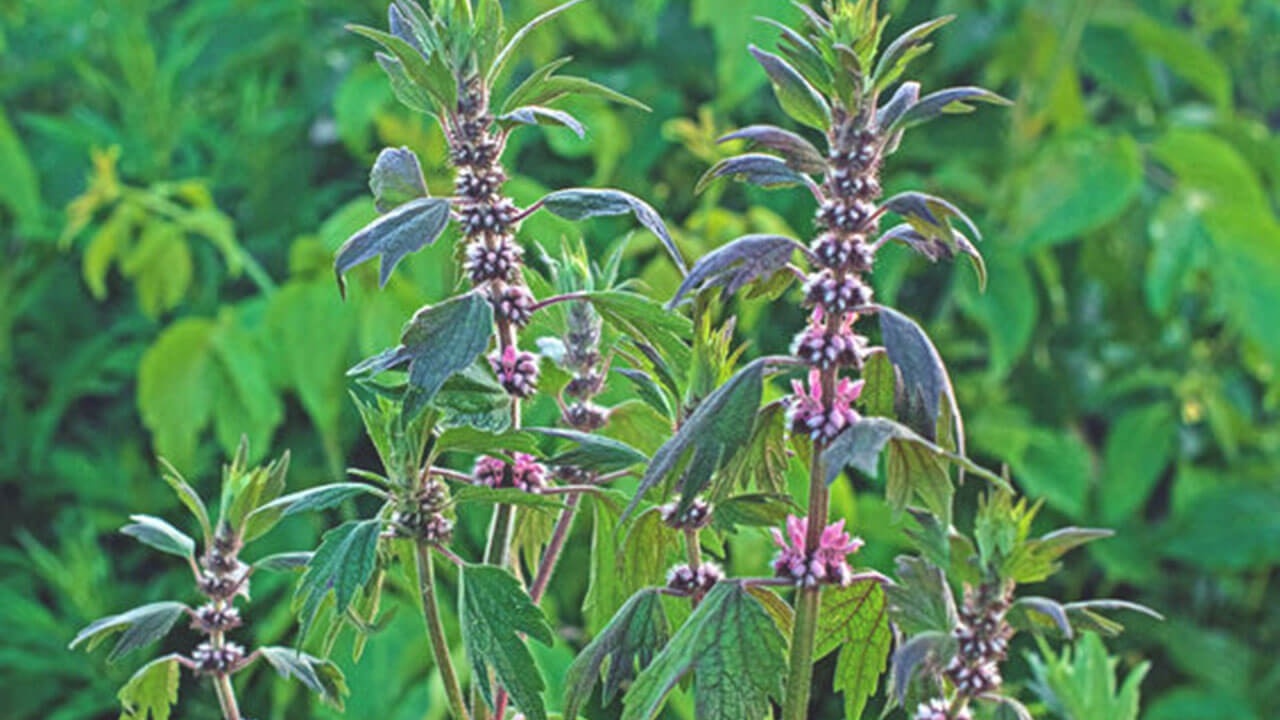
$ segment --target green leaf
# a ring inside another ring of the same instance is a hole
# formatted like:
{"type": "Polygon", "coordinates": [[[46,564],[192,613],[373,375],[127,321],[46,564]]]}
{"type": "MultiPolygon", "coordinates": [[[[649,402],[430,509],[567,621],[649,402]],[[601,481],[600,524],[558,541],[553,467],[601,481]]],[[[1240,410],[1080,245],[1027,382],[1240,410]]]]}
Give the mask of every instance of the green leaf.
{"type": "Polygon", "coordinates": [[[579,654],[567,671],[565,682],[567,690],[564,707],[564,718],[577,718],[579,709],[589,697],[607,662],[607,669],[604,673],[603,703],[608,705],[622,686],[634,680],[638,672],[649,666],[653,659],[667,642],[670,632],[667,618],[662,606],[660,592],[654,587],[639,592],[630,598],[604,628],[579,654]]]}
{"type": "MultiPolygon", "coordinates": [[[[449,69],[445,64],[441,53],[433,52],[429,58],[403,38],[371,28],[354,24],[345,26],[347,30],[376,41],[393,54],[395,58],[402,66],[410,82],[425,91],[440,111],[452,110],[457,101],[457,81],[449,69]]],[[[397,78],[392,75],[393,88],[397,78]]]]}
{"type": "Polygon", "coordinates": [[[86,642],[86,650],[91,651],[108,637],[117,632],[123,633],[110,652],[106,661],[113,663],[128,653],[159,640],[169,632],[178,619],[190,609],[185,604],[178,602],[158,602],[137,607],[127,612],[98,619],[82,629],[70,643],[68,649],[73,649],[82,642],[86,642]]]}
{"type": "Polygon", "coordinates": [[[380,52],[375,52],[375,60],[388,77],[392,91],[397,100],[412,110],[429,115],[437,115],[439,111],[435,100],[430,93],[413,81],[402,62],[392,55],[380,52]]]}
{"type": "Polygon", "coordinates": [[[192,514],[200,524],[206,543],[211,542],[213,536],[212,527],[205,503],[191,485],[182,477],[181,473],[163,458],[159,458],[162,470],[162,477],[178,497],[180,501],[192,514]]]}
{"type": "Polygon", "coordinates": [[[504,504],[535,509],[557,511],[565,507],[559,496],[532,493],[515,487],[496,488],[474,485],[460,485],[453,493],[453,502],[458,505],[477,504],[487,506],[498,504],[504,504]]]}
{"type": "Polygon", "coordinates": [[[717,140],[718,144],[734,140],[744,140],[754,145],[762,146],[780,154],[789,168],[802,173],[811,174],[825,173],[827,166],[827,160],[815,146],[800,135],[772,125],[752,125],[725,135],[717,140]]]}
{"type": "Polygon", "coordinates": [[[909,128],[935,118],[942,114],[971,112],[973,108],[969,103],[977,101],[1000,105],[1012,105],[1010,101],[991,91],[979,87],[968,86],[949,88],[931,93],[925,96],[906,110],[894,125],[889,129],[909,128]]]}
{"type": "Polygon", "coordinates": [[[714,504],[712,512],[712,527],[721,532],[735,532],[739,526],[760,527],[777,527],[783,523],[787,515],[803,511],[789,495],[766,493],[749,493],[731,497],[714,504]]]}
{"type": "Polygon", "coordinates": [[[451,203],[448,199],[423,197],[408,202],[382,215],[350,237],[336,253],[334,267],[340,288],[345,295],[345,274],[354,267],[376,256],[381,256],[379,271],[380,286],[385,286],[393,270],[402,258],[434,242],[449,224],[451,203]]]}
{"type": "Polygon", "coordinates": [[[834,689],[845,694],[845,718],[860,718],[869,697],[875,693],[880,675],[884,672],[892,640],[885,595],[879,582],[875,580],[862,580],[845,587],[828,587],[823,590],[818,621],[815,658],[821,658],[838,649],[839,653],[834,674],[834,689]]]}
{"type": "Polygon", "coordinates": [[[948,633],[954,628],[958,617],[954,599],[943,570],[922,557],[900,556],[895,559],[896,582],[885,589],[888,599],[891,618],[905,636],[912,636],[929,631],[948,633]]]}
{"type": "Polygon", "coordinates": [[[795,251],[804,248],[795,240],[786,236],[759,234],[740,237],[702,257],[693,267],[667,305],[669,309],[678,305],[683,297],[690,292],[700,292],[711,287],[723,286],[720,297],[722,302],[726,302],[743,287],[762,278],[770,276],[786,267],[795,251]]]}
{"type": "Polygon", "coordinates": [[[775,156],[761,153],[749,153],[719,160],[699,179],[694,192],[700,194],[716,179],[726,177],[738,182],[745,182],[769,189],[806,184],[806,176],[794,170],[783,160],[775,156]]]}
{"type": "Polygon", "coordinates": [[[745,490],[755,488],[783,494],[786,490],[786,474],[790,457],[790,447],[786,417],[786,407],[783,402],[775,401],[764,406],[755,416],[751,434],[745,445],[732,455],[711,493],[715,500],[736,489],[745,490]]]}
{"type": "Polygon", "coordinates": [[[34,234],[39,226],[42,209],[38,176],[21,139],[10,123],[5,113],[0,110],[0,176],[6,179],[0,186],[0,205],[8,207],[18,221],[18,234],[34,234]]]}
{"type": "Polygon", "coordinates": [[[545,93],[545,82],[560,68],[570,62],[571,58],[565,57],[548,63],[536,69],[519,85],[511,91],[501,106],[501,112],[504,114],[516,108],[533,104],[531,98],[541,98],[540,102],[544,105],[550,101],[554,101],[556,95],[549,95],[545,93]]]}
{"type": "Polygon", "coordinates": [[[133,280],[140,308],[144,314],[153,319],[178,306],[186,294],[192,278],[194,267],[190,249],[181,227],[175,223],[150,217],[142,226],[137,243],[120,258],[120,270],[124,276],[133,280]]]}
{"type": "Polygon", "coordinates": [[[171,654],[151,661],[138,670],[120,689],[117,696],[123,707],[122,720],[169,720],[172,707],[177,703],[180,677],[179,655],[171,654]]]}
{"type": "Polygon", "coordinates": [[[284,552],[266,556],[254,562],[252,566],[257,569],[275,572],[304,570],[311,561],[314,553],[310,552],[284,552]]]}
{"type": "Polygon", "coordinates": [[[786,641],[776,625],[773,617],[760,602],[739,584],[721,582],[713,588],[663,650],[637,678],[625,696],[622,720],[649,720],[657,716],[667,695],[684,676],[692,671],[694,676],[695,715],[701,720],[750,720],[770,717],[770,699],[781,701],[786,667],[786,641]]]}
{"type": "Polygon", "coordinates": [[[573,131],[580,139],[585,138],[585,126],[572,115],[564,111],[535,105],[526,105],[514,109],[498,117],[497,122],[507,125],[517,124],[536,125],[547,123],[565,127],[573,131]]]}
{"type": "Polygon", "coordinates": [[[581,515],[579,522],[590,522],[590,544],[589,553],[590,563],[587,574],[587,588],[582,604],[582,612],[586,633],[593,635],[598,634],[610,621],[627,598],[627,594],[624,588],[618,549],[623,539],[619,526],[620,506],[615,504],[610,498],[588,493],[582,498],[587,512],[581,515]]]}
{"type": "Polygon", "coordinates": [[[913,495],[918,496],[926,509],[940,519],[943,524],[950,525],[952,518],[952,500],[955,491],[943,457],[927,443],[918,443],[895,438],[889,441],[886,465],[886,500],[893,511],[901,511],[906,508],[913,495]]]}
{"type": "MultiPolygon", "coordinates": [[[[864,414],[879,417],[895,417],[895,398],[897,390],[897,378],[894,364],[890,359],[887,351],[877,350],[869,354],[864,362],[862,377],[865,383],[860,396],[864,414]]],[[[922,392],[921,397],[928,397],[928,392],[922,392]]]]}
{"type": "Polygon", "coordinates": [[[1061,567],[1057,560],[1071,550],[1094,540],[1110,537],[1114,534],[1110,529],[1065,527],[1035,539],[1026,540],[1016,545],[1002,563],[1000,570],[1001,576],[1021,584],[1044,581],[1061,567]]]}
{"type": "Polygon", "coordinates": [[[634,214],[637,220],[659,238],[682,273],[687,271],[684,261],[660,215],[648,203],[620,190],[607,189],[573,188],[552,192],[541,200],[542,207],[553,214],[574,221],[600,216],[610,216],[624,214],[634,214]]]}
{"type": "Polygon", "coordinates": [[[183,465],[194,463],[195,447],[199,433],[211,419],[217,387],[209,378],[212,371],[211,349],[217,325],[207,318],[186,317],[176,321],[165,329],[142,355],[138,372],[137,403],[143,422],[152,434],[157,453],[173,458],[183,465]]]}
{"type": "Polygon", "coordinates": [[[489,303],[479,292],[471,292],[421,309],[415,314],[403,332],[400,345],[363,361],[348,371],[348,376],[380,372],[408,362],[410,386],[405,394],[404,412],[407,417],[414,417],[429,404],[448,378],[467,369],[488,346],[492,330],[493,314],[489,303]]]}
{"type": "Polygon", "coordinates": [[[814,87],[793,67],[782,58],[750,45],[749,51],[763,67],[771,82],[776,97],[783,111],[796,121],[823,132],[831,125],[831,111],[826,102],[814,87]]]}
{"type": "MultiPolygon", "coordinates": [[[[361,483],[334,483],[311,488],[279,497],[258,507],[250,512],[247,519],[250,526],[264,526],[268,529],[282,519],[299,513],[317,511],[333,508],[350,499],[363,494],[383,494],[374,487],[361,483]]],[[[266,529],[260,529],[255,534],[263,534],[266,529]]]]}
{"type": "Polygon", "coordinates": [[[266,646],[258,649],[263,658],[285,679],[294,678],[338,710],[343,711],[343,699],[349,692],[341,669],[332,661],[314,657],[292,648],[272,646],[266,646]]]}
{"type": "Polygon", "coordinates": [[[944,362],[926,332],[911,318],[891,308],[882,307],[877,310],[882,336],[882,341],[889,358],[901,377],[901,394],[906,408],[920,407],[924,412],[919,418],[905,412],[898,413],[907,425],[927,439],[935,440],[944,402],[950,406],[957,448],[962,454],[965,449],[963,422],[960,415],[954,389],[944,362]]]}
{"type": "Polygon", "coordinates": [[[524,633],[549,646],[553,640],[551,629],[542,613],[511,574],[499,567],[467,564],[459,569],[460,590],[459,609],[463,643],[473,670],[473,678],[487,704],[493,706],[493,680],[507,691],[515,707],[531,720],[548,720],[542,696],[545,686],[541,673],[520,634],[524,633]]]}
{"type": "Polygon", "coordinates": [[[757,360],[744,367],[722,386],[705,398],[671,438],[664,443],[654,455],[640,483],[635,496],[624,514],[624,518],[636,508],[645,494],[679,467],[685,457],[691,455],[684,468],[680,485],[682,504],[690,503],[710,480],[712,475],[726,463],[751,436],[754,418],[760,406],[764,365],[763,360],[757,360]]]}
{"type": "Polygon", "coordinates": [[[613,290],[585,293],[584,298],[589,301],[607,323],[619,331],[629,334],[648,356],[654,347],[658,350],[659,358],[648,357],[661,372],[660,361],[674,368],[685,368],[691,360],[688,339],[692,332],[692,323],[685,316],[668,311],[661,303],[639,294],[630,292],[613,290]]]}
{"type": "Polygon", "coordinates": [[[407,147],[393,148],[388,147],[380,151],[371,170],[369,184],[375,199],[375,207],[379,213],[385,213],[408,202],[430,196],[427,187],[417,155],[407,147]]]}
{"type": "Polygon", "coordinates": [[[1057,655],[1042,641],[1039,655],[1027,654],[1028,661],[1038,682],[1035,685],[1049,704],[1060,709],[1065,717],[1078,718],[1107,718],[1117,720],[1137,720],[1139,708],[1139,685],[1150,667],[1149,663],[1142,663],[1129,672],[1123,683],[1117,688],[1116,671],[1119,661],[1108,656],[1105,646],[1097,635],[1088,632],[1072,647],[1064,648],[1061,655],[1057,655]]]}
{"type": "Polygon", "coordinates": [[[556,428],[529,428],[532,431],[575,442],[576,447],[559,452],[547,460],[551,464],[575,467],[598,473],[609,473],[622,470],[647,461],[647,456],[623,442],[601,435],[556,428]]]}
{"type": "Polygon", "coordinates": [[[873,86],[877,91],[887,87],[897,80],[905,70],[910,61],[928,51],[932,45],[926,42],[927,37],[936,30],[954,19],[955,15],[946,15],[925,22],[915,26],[903,33],[894,40],[881,52],[872,75],[873,86]]]}
{"type": "Polygon", "coordinates": [[[166,553],[189,559],[195,556],[195,541],[163,519],[143,514],[130,515],[132,523],[122,528],[120,532],[135,538],[144,544],[166,553]]]}
{"type": "Polygon", "coordinates": [[[535,17],[515,32],[497,54],[491,66],[483,69],[488,86],[493,87],[497,86],[513,54],[532,30],[538,26],[577,4],[583,0],[570,0],[552,8],[535,17]]]}
{"type": "MultiPolygon", "coordinates": [[[[535,85],[528,86],[528,90],[512,94],[503,107],[509,110],[522,105],[548,106],[565,97],[599,97],[606,100],[630,106],[648,112],[648,106],[626,95],[604,86],[579,77],[555,75],[550,75],[535,85]],[[521,105],[515,104],[517,98],[521,105]]],[[[519,90],[523,90],[527,87],[523,84],[519,90]]]]}
{"type": "Polygon", "coordinates": [[[334,612],[340,615],[345,612],[358,590],[368,581],[375,567],[378,538],[381,531],[381,521],[376,519],[359,521],[349,521],[325,533],[294,593],[294,604],[298,611],[301,623],[300,634],[304,636],[325,598],[332,592],[335,600],[334,612]]]}
{"type": "Polygon", "coordinates": [[[1157,403],[1128,411],[1118,417],[1108,431],[1104,453],[1106,472],[1099,486],[1099,507],[1103,524],[1115,526],[1121,525],[1143,507],[1163,472],[1173,458],[1177,436],[1177,420],[1171,407],[1166,403],[1157,403]]]}
{"type": "Polygon", "coordinates": [[[824,450],[824,464],[827,468],[826,481],[830,484],[846,466],[851,466],[871,477],[876,477],[880,453],[892,441],[914,444],[938,458],[944,459],[1001,487],[1008,487],[1004,479],[961,455],[948,451],[921,437],[909,428],[887,418],[865,417],[844,431],[824,450]]]}

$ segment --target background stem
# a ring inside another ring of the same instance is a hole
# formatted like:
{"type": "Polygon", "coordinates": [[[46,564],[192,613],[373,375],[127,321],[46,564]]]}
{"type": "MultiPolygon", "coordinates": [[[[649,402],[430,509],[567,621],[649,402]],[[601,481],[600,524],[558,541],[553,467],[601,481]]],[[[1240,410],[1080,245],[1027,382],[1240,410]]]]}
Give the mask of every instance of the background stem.
{"type": "Polygon", "coordinates": [[[424,617],[435,660],[439,669],[451,710],[456,720],[469,720],[465,700],[453,665],[449,646],[440,616],[440,612],[435,590],[434,568],[429,546],[425,542],[419,541],[416,544],[416,562],[424,617]]]}

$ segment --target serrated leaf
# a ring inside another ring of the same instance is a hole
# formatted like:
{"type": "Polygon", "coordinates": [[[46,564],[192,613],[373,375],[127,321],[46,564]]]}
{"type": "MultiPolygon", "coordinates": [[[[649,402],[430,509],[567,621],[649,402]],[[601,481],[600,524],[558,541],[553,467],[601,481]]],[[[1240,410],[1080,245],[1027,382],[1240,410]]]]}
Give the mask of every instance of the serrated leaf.
{"type": "Polygon", "coordinates": [[[796,133],[771,125],[751,125],[725,135],[718,139],[717,144],[735,140],[744,140],[754,145],[759,145],[779,153],[791,169],[808,174],[824,173],[827,168],[827,161],[820,151],[810,142],[796,133]]]}
{"type": "Polygon", "coordinates": [[[839,650],[834,677],[834,689],[844,694],[846,718],[860,718],[870,696],[875,693],[880,675],[884,672],[892,640],[885,595],[880,583],[875,580],[862,580],[845,587],[834,586],[823,589],[818,622],[815,658],[819,659],[834,651],[839,650]]]}
{"type": "Polygon", "coordinates": [[[598,473],[608,473],[622,470],[649,460],[642,452],[618,440],[601,435],[557,428],[530,428],[531,431],[571,441],[577,446],[560,452],[547,459],[550,464],[575,467],[598,473]]]}
{"type": "Polygon", "coordinates": [[[351,269],[376,256],[381,256],[379,271],[379,285],[385,287],[393,270],[402,258],[434,242],[449,224],[451,203],[448,199],[423,197],[404,204],[382,215],[350,237],[336,253],[334,267],[340,289],[345,293],[344,275],[351,269]]]}
{"type": "Polygon", "coordinates": [[[162,519],[147,515],[137,514],[129,516],[132,523],[122,528],[120,532],[135,538],[144,544],[163,552],[185,558],[193,558],[195,551],[195,541],[190,537],[162,519]]]}
{"type": "Polygon", "coordinates": [[[701,193],[716,179],[726,177],[738,182],[750,183],[768,189],[805,184],[806,176],[793,169],[783,160],[775,156],[759,153],[748,153],[721,160],[711,167],[699,180],[695,188],[695,193],[701,193]]]}
{"type": "Polygon", "coordinates": [[[342,711],[344,698],[349,692],[341,669],[334,662],[306,654],[292,648],[267,646],[258,649],[262,656],[277,672],[281,677],[287,679],[292,678],[296,679],[309,689],[319,695],[327,703],[342,711]]]}
{"type": "Polygon", "coordinates": [[[895,559],[896,571],[896,582],[885,589],[889,602],[889,607],[893,621],[904,634],[913,636],[925,631],[950,632],[957,622],[957,613],[954,599],[944,573],[939,567],[920,557],[900,556],[895,559]]]}
{"type": "Polygon", "coordinates": [[[749,51],[763,67],[771,82],[777,99],[784,112],[795,120],[823,132],[831,125],[831,111],[826,102],[814,87],[793,67],[781,58],[751,45],[749,51]]]}
{"type": "Polygon", "coordinates": [[[158,602],[137,607],[127,612],[98,619],[82,629],[70,643],[68,649],[74,649],[79,643],[86,642],[86,651],[91,651],[108,637],[117,632],[123,633],[108,655],[107,662],[112,663],[130,652],[161,639],[169,632],[178,619],[190,609],[181,602],[158,602]]]}
{"type": "Polygon", "coordinates": [[[375,207],[379,213],[385,213],[408,202],[429,196],[420,163],[416,154],[407,147],[391,148],[383,148],[377,157],[370,173],[369,187],[375,198],[375,207]]]}
{"type": "Polygon", "coordinates": [[[536,125],[549,123],[565,127],[573,131],[580,139],[585,138],[585,126],[572,115],[559,109],[531,105],[519,107],[498,117],[497,122],[507,124],[515,124],[536,125]]]}
{"type": "Polygon", "coordinates": [[[404,395],[404,415],[413,418],[429,404],[448,378],[467,369],[488,346],[492,330],[493,312],[489,303],[479,292],[471,292],[419,310],[405,328],[400,345],[363,361],[348,371],[348,375],[378,373],[407,362],[409,366],[409,386],[404,395]]]}
{"type": "Polygon", "coordinates": [[[301,623],[300,634],[304,636],[325,598],[332,592],[335,602],[334,611],[340,615],[345,612],[357,592],[369,579],[375,566],[377,545],[382,521],[375,519],[359,521],[349,521],[325,533],[294,593],[294,604],[298,610],[301,623]]]}
{"type": "Polygon", "coordinates": [[[135,672],[119,691],[117,696],[123,708],[122,720],[166,720],[170,718],[172,706],[177,703],[180,678],[180,666],[178,654],[171,654],[151,661],[135,672]]]}
{"type": "Polygon", "coordinates": [[[542,696],[545,685],[541,673],[520,633],[524,633],[549,646],[553,640],[551,629],[542,613],[511,574],[499,567],[466,564],[459,569],[460,590],[459,609],[464,649],[473,669],[473,679],[486,702],[493,706],[493,680],[508,692],[515,707],[531,720],[548,720],[542,696]]]}
{"type": "Polygon", "coordinates": [[[768,493],[748,493],[727,498],[713,505],[711,526],[718,531],[731,533],[736,532],[739,526],[758,527],[775,527],[781,525],[789,514],[795,514],[803,511],[789,495],[768,493]]]}
{"type": "Polygon", "coordinates": [[[660,375],[670,367],[681,368],[687,367],[690,360],[689,337],[692,333],[692,324],[688,318],[679,314],[669,312],[661,303],[639,294],[630,292],[613,290],[589,292],[582,295],[601,315],[605,322],[617,330],[631,336],[638,348],[654,366],[660,375]]]}
{"type": "Polygon", "coordinates": [[[1149,668],[1149,663],[1142,663],[1131,670],[1121,686],[1117,688],[1116,670],[1119,660],[1108,656],[1105,646],[1097,635],[1088,633],[1073,648],[1067,647],[1058,656],[1042,641],[1039,655],[1029,653],[1027,657],[1036,679],[1033,685],[1049,704],[1064,717],[1079,718],[1105,718],[1117,720],[1136,720],[1139,712],[1139,684],[1149,668]]]}
{"type": "Polygon", "coordinates": [[[634,680],[638,672],[649,666],[655,656],[667,642],[670,632],[659,591],[652,588],[638,592],[623,605],[606,626],[581,652],[568,669],[565,680],[566,694],[564,709],[565,718],[576,719],[580,707],[589,697],[607,662],[608,666],[602,691],[603,703],[608,704],[624,684],[634,680]]]}
{"type": "Polygon", "coordinates": [[[666,307],[673,308],[690,292],[700,292],[710,287],[722,286],[721,301],[726,302],[745,285],[784,269],[797,249],[803,250],[803,246],[794,239],[778,235],[759,234],[743,236],[736,239],[702,257],[690,271],[666,307]]]}
{"type": "Polygon", "coordinates": [[[888,450],[885,475],[886,481],[886,500],[895,513],[904,510],[914,495],[918,497],[926,509],[939,518],[943,524],[950,525],[952,517],[951,507],[954,489],[943,457],[934,451],[929,445],[896,439],[891,439],[888,444],[888,450]]]}
{"type": "Polygon", "coordinates": [[[979,87],[968,86],[949,88],[931,93],[925,96],[907,110],[890,129],[909,128],[935,118],[944,113],[959,113],[968,112],[974,109],[968,103],[977,101],[1000,105],[1011,105],[1012,102],[993,92],[979,87]]]}
{"type": "Polygon", "coordinates": [[[664,443],[654,455],[624,516],[628,516],[638,505],[645,494],[680,466],[685,457],[691,455],[683,470],[680,487],[682,505],[691,502],[710,480],[713,473],[720,469],[751,436],[754,417],[760,406],[764,365],[763,360],[756,360],[743,368],[722,386],[705,398],[671,438],[664,443]]]}
{"type": "Polygon", "coordinates": [[[731,457],[711,493],[713,501],[736,489],[746,490],[752,487],[774,493],[784,493],[786,489],[786,473],[790,457],[790,449],[786,416],[786,407],[783,402],[775,401],[764,406],[754,419],[751,434],[745,445],[731,457]]]}
{"type": "Polygon", "coordinates": [[[1094,540],[1110,537],[1115,533],[1109,529],[1066,527],[1047,534],[1039,538],[1027,540],[1016,547],[1004,561],[1001,568],[1002,576],[1021,584],[1043,581],[1059,569],[1058,559],[1071,550],[1094,540]]]}
{"type": "Polygon", "coordinates": [[[625,696],[622,720],[649,720],[656,717],[670,691],[690,671],[694,676],[695,716],[701,720],[749,720],[770,717],[770,699],[781,700],[786,669],[786,641],[769,612],[739,584],[721,582],[713,588],[663,650],[638,677],[625,696]]]}
{"type": "Polygon", "coordinates": [[[647,203],[623,191],[611,189],[571,188],[550,193],[541,200],[542,207],[553,214],[574,221],[600,216],[609,216],[625,214],[633,214],[640,223],[656,235],[663,244],[682,273],[688,271],[676,245],[660,215],[647,203]]]}

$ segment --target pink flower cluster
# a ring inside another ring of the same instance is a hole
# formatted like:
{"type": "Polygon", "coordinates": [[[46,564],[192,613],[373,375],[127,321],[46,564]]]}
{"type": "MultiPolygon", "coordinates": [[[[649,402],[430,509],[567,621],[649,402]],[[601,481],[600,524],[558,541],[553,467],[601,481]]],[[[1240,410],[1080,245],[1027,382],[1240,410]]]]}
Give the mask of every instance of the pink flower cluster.
{"type": "Polygon", "coordinates": [[[475,484],[490,487],[515,487],[526,492],[539,493],[546,485],[547,469],[532,456],[521,453],[514,453],[514,462],[510,464],[511,480],[509,486],[506,481],[507,461],[501,458],[489,456],[482,456],[478,458],[472,472],[472,480],[475,484]]]}
{"type": "Polygon", "coordinates": [[[861,416],[851,407],[861,394],[864,384],[863,380],[851,381],[847,378],[841,379],[835,388],[835,395],[829,407],[824,403],[819,371],[815,368],[810,371],[808,390],[797,380],[792,381],[793,394],[788,400],[787,418],[792,432],[798,434],[807,434],[813,441],[829,442],[847,427],[857,422],[861,416]]]}
{"type": "Polygon", "coordinates": [[[844,519],[825,527],[821,536],[818,548],[811,554],[806,551],[806,538],[808,531],[808,519],[789,515],[786,522],[786,536],[778,529],[772,529],[773,538],[780,550],[773,564],[776,576],[792,579],[797,585],[811,587],[820,584],[833,584],[846,585],[852,581],[853,573],[847,559],[848,555],[860,549],[864,543],[861,539],[852,537],[844,530],[844,519]]]}
{"type": "Polygon", "coordinates": [[[814,309],[808,326],[795,337],[792,347],[792,354],[803,360],[810,366],[825,368],[859,365],[866,350],[866,339],[854,332],[852,327],[857,315],[849,312],[843,316],[839,325],[833,330],[827,326],[824,309],[820,306],[814,309]]]}

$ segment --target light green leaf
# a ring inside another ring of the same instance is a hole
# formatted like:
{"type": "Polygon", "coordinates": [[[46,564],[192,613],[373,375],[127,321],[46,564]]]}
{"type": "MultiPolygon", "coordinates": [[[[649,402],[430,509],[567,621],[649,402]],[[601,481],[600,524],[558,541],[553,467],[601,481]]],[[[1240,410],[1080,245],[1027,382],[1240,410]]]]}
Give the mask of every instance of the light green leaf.
{"type": "Polygon", "coordinates": [[[219,384],[213,372],[212,346],[217,328],[214,322],[206,318],[189,317],[178,320],[164,330],[142,356],[138,372],[137,404],[143,421],[151,433],[157,453],[165,456],[184,466],[193,464],[198,435],[210,420],[219,384]]]}
{"type": "Polygon", "coordinates": [[[166,553],[185,558],[193,558],[195,550],[195,541],[163,519],[143,514],[130,515],[132,523],[122,528],[121,532],[135,538],[144,544],[166,553]]]}
{"type": "Polygon", "coordinates": [[[180,677],[180,664],[175,653],[151,661],[138,670],[119,691],[117,696],[123,707],[122,720],[169,720],[172,707],[177,703],[180,677]]]}
{"type": "Polygon", "coordinates": [[[884,672],[892,640],[885,594],[879,582],[874,580],[862,580],[845,587],[828,587],[823,590],[818,622],[815,658],[821,658],[839,649],[834,678],[834,688],[845,695],[845,718],[860,718],[869,697],[875,693],[880,675],[884,672]]]}
{"type": "Polygon", "coordinates": [[[814,87],[793,67],[779,56],[771,54],[751,45],[749,51],[763,67],[768,75],[778,102],[784,112],[798,122],[823,132],[831,125],[831,110],[827,103],[814,87]]]}
{"type": "Polygon", "coordinates": [[[1143,506],[1173,456],[1177,439],[1177,422],[1173,408],[1166,403],[1156,403],[1126,412],[1118,417],[1109,429],[1104,450],[1105,474],[1099,485],[1099,507],[1103,523],[1112,526],[1122,525],[1143,506]]]}

